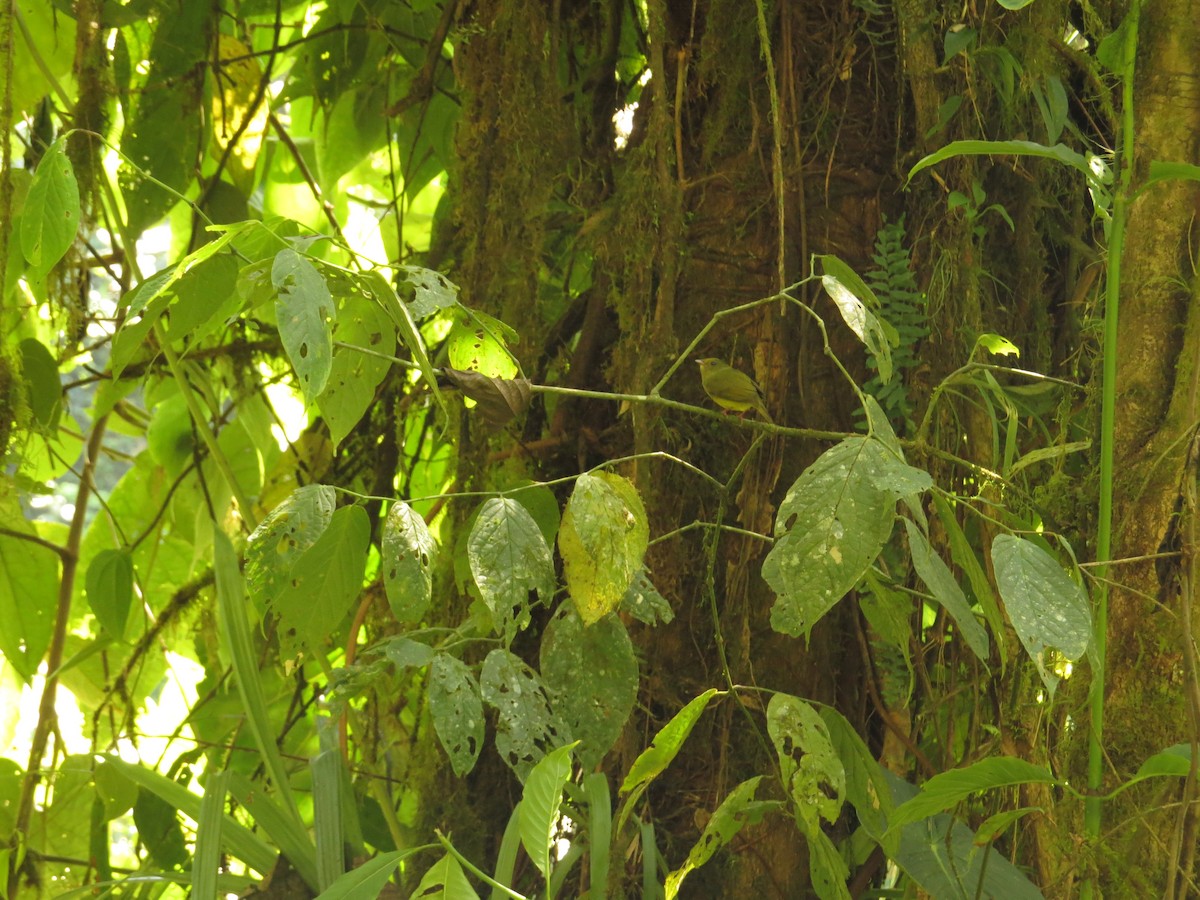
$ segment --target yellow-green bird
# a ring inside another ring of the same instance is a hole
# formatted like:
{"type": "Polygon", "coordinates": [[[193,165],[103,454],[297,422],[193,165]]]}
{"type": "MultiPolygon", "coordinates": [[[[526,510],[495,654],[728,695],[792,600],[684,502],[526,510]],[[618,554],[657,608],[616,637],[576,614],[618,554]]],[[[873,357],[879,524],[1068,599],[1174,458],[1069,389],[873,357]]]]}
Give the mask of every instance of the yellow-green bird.
{"type": "Polygon", "coordinates": [[[696,359],[700,369],[702,385],[705,391],[714,402],[726,410],[737,412],[743,415],[753,408],[768,422],[773,421],[766,409],[758,386],[749,376],[719,359],[713,358],[696,359]]]}

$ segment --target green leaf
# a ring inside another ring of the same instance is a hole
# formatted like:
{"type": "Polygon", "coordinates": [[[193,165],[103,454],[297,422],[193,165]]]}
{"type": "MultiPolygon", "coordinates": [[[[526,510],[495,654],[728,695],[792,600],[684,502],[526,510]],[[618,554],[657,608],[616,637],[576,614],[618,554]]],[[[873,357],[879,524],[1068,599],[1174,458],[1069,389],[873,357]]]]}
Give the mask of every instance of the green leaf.
{"type": "Polygon", "coordinates": [[[444,415],[449,415],[443,394],[438,384],[437,373],[429,359],[424,340],[407,305],[401,302],[393,287],[378,270],[372,270],[363,275],[363,283],[371,292],[392,321],[416,363],[438,406],[444,415]]]}
{"type": "Polygon", "coordinates": [[[1191,765],[1191,745],[1184,743],[1180,743],[1147,758],[1132,778],[1119,787],[1123,790],[1145,779],[1164,776],[1185,777],[1189,774],[1191,765]]]}
{"type": "Polygon", "coordinates": [[[665,900],[673,900],[678,894],[680,886],[689,873],[706,863],[718,850],[726,845],[747,825],[758,824],[766,814],[780,806],[779,801],[755,801],[755,791],[764,776],[755,776],[735,787],[715,811],[708,821],[700,838],[690,850],[687,858],[682,866],[668,874],[665,884],[665,900]]]}
{"type": "MultiPolygon", "coordinates": [[[[454,856],[447,854],[427,870],[411,896],[415,900],[478,900],[478,895],[471,885],[457,860],[454,856]]],[[[355,895],[357,897],[368,895],[364,893],[355,895]]]]}
{"type": "Polygon", "coordinates": [[[329,427],[331,439],[336,447],[351,431],[374,402],[376,389],[391,367],[390,361],[371,354],[394,355],[396,342],[394,327],[382,309],[372,300],[357,294],[338,297],[337,323],[332,336],[338,342],[352,346],[340,346],[334,349],[328,381],[316,401],[329,427]],[[362,352],[354,347],[362,347],[372,353],[362,352]]]}
{"type": "Polygon", "coordinates": [[[457,286],[439,272],[418,266],[407,265],[399,267],[399,271],[414,291],[414,298],[408,304],[413,317],[419,321],[442,309],[452,308],[459,305],[457,286]]]}
{"type": "Polygon", "coordinates": [[[564,721],[572,736],[579,741],[578,755],[580,766],[587,771],[593,770],[617,741],[635,705],[639,681],[638,666],[633,647],[624,625],[618,617],[610,616],[587,628],[573,609],[564,604],[545,628],[540,649],[540,667],[543,680],[551,694],[555,711],[564,721]]]}
{"type": "Polygon", "coordinates": [[[510,638],[528,625],[530,618],[530,592],[535,591],[543,603],[550,603],[554,587],[554,570],[550,551],[537,524],[522,504],[510,498],[492,498],[484,504],[469,535],[467,549],[471,574],[483,600],[493,615],[499,630],[510,638]]]}
{"type": "Polygon", "coordinates": [[[522,845],[545,879],[549,879],[554,835],[557,828],[563,788],[570,777],[572,762],[571,753],[575,743],[551,751],[532,768],[525,782],[519,813],[519,826],[522,845]]]}
{"type": "Polygon", "coordinates": [[[712,698],[723,693],[710,688],[690,701],[655,735],[649,747],[640,754],[630,768],[619,790],[619,794],[628,795],[622,807],[616,830],[617,835],[621,833],[633,807],[651,781],[667,768],[674,759],[712,698]]]}
{"type": "Polygon", "coordinates": [[[833,823],[839,815],[846,795],[846,777],[845,768],[835,752],[826,724],[811,705],[791,695],[779,693],[772,696],[767,708],[767,728],[779,758],[781,774],[785,787],[794,804],[797,820],[806,836],[819,832],[821,818],[833,823]]]}
{"type": "Polygon", "coordinates": [[[266,770],[284,801],[292,826],[300,825],[300,817],[290,786],[290,779],[275,739],[256,658],[251,641],[243,581],[231,543],[225,533],[215,528],[214,539],[214,574],[217,598],[217,617],[221,639],[231,664],[246,723],[262,758],[266,770]]]}
{"type": "Polygon", "coordinates": [[[870,837],[881,844],[887,853],[895,854],[895,842],[886,838],[885,834],[893,807],[892,797],[885,771],[862,739],[842,714],[829,707],[823,707],[819,713],[828,730],[830,741],[837,757],[844,765],[846,780],[846,799],[852,804],[861,823],[870,837]]]}
{"type": "Polygon", "coordinates": [[[217,897],[217,875],[221,868],[221,831],[224,820],[224,807],[230,775],[228,771],[209,773],[197,823],[195,849],[192,865],[191,889],[194,897],[217,897]]]}
{"type": "Polygon", "coordinates": [[[849,869],[841,854],[825,832],[816,829],[813,833],[806,835],[809,852],[809,861],[812,884],[820,900],[850,900],[851,896],[846,884],[849,874],[849,869]]]}
{"type": "Polygon", "coordinates": [[[564,511],[558,541],[568,591],[583,622],[591,626],[616,608],[641,569],[649,538],[649,528],[645,509],[633,485],[621,476],[607,472],[580,475],[564,511]]]}
{"type": "Polygon", "coordinates": [[[889,828],[893,829],[923,819],[952,807],[975,792],[1023,784],[1059,784],[1058,780],[1047,769],[1014,757],[992,757],[975,764],[941,773],[929,779],[921,788],[919,793],[896,808],[889,818],[889,828]]]}
{"type": "Polygon", "coordinates": [[[1059,680],[1047,651],[1055,651],[1073,663],[1085,654],[1092,636],[1092,621],[1087,596],[1082,587],[1068,576],[1056,559],[1032,541],[1001,533],[993,540],[992,557],[997,585],[1014,629],[1036,666],[1048,690],[1052,695],[1059,680]]]}
{"type": "Polygon", "coordinates": [[[86,592],[89,605],[98,622],[116,640],[123,639],[133,597],[133,560],[127,550],[103,550],[94,557],[88,567],[86,577],[86,592]]]}
{"type": "Polygon", "coordinates": [[[844,262],[832,255],[818,255],[814,258],[823,271],[822,284],[834,302],[845,322],[864,344],[875,360],[879,379],[884,384],[890,381],[892,373],[891,347],[898,342],[898,336],[889,332],[885,323],[875,313],[881,308],[879,300],[863,280],[844,262]]]}
{"type": "MultiPolygon", "coordinates": [[[[59,588],[59,560],[54,552],[33,542],[8,534],[0,534],[0,632],[0,654],[27,683],[33,678],[50,642],[56,600],[59,588]]],[[[0,527],[19,535],[37,536],[36,530],[23,516],[12,484],[7,477],[0,476],[0,527]]]]}
{"type": "Polygon", "coordinates": [[[390,508],[384,523],[381,540],[381,564],[388,602],[394,616],[402,624],[418,623],[428,610],[432,599],[432,579],[438,548],[423,518],[402,500],[397,500],[390,508]]]}
{"type": "MultiPolygon", "coordinates": [[[[989,579],[979,558],[958,522],[950,502],[940,493],[934,492],[931,496],[937,513],[948,538],[952,560],[966,576],[975,600],[981,607],[992,634],[999,635],[1004,633],[1005,623],[989,579]]],[[[1007,662],[1006,641],[998,640],[995,645],[1003,667],[1007,662]]]]}
{"type": "Polygon", "coordinates": [[[895,514],[895,497],[875,486],[874,474],[887,466],[887,451],[880,442],[868,437],[852,437],[825,452],[793,483],[780,507],[776,524],[777,543],[763,562],[762,576],[779,596],[771,612],[771,625],[776,631],[795,636],[809,634],[814,624],[852,588],[879,554],[891,533],[895,514]]]}
{"type": "Polygon", "coordinates": [[[133,818],[140,841],[144,843],[155,865],[166,870],[181,868],[190,857],[176,813],[175,808],[151,791],[142,789],[133,808],[133,818]]]}
{"type": "Polygon", "coordinates": [[[1088,158],[1062,144],[1048,146],[1034,142],[1014,140],[1002,141],[964,140],[951,142],[921,160],[909,170],[906,182],[910,181],[917,173],[942,161],[959,156],[992,155],[1007,155],[1054,159],[1076,170],[1085,176],[1090,183],[1098,178],[1089,165],[1088,158]]]}
{"type": "Polygon", "coordinates": [[[326,889],[318,895],[317,900],[357,900],[361,898],[378,896],[401,861],[417,851],[416,850],[394,851],[379,855],[360,866],[345,873],[326,889]]]}
{"type": "Polygon", "coordinates": [[[272,283],[277,292],[276,313],[280,336],[285,350],[300,381],[301,390],[307,402],[315,402],[325,388],[332,369],[332,328],[337,316],[337,310],[324,278],[312,263],[293,249],[287,248],[276,254],[272,268],[272,283]]]}
{"type": "Polygon", "coordinates": [[[361,506],[353,505],[336,510],[324,532],[293,564],[286,582],[270,607],[280,620],[279,634],[282,652],[292,655],[306,649],[313,653],[323,653],[327,641],[350,611],[361,589],[370,535],[370,523],[365,510],[361,506]]]}
{"type": "Polygon", "coordinates": [[[28,338],[21,341],[18,348],[20,357],[22,379],[27,387],[30,409],[39,425],[46,430],[56,428],[62,409],[62,385],[57,364],[50,352],[41,342],[33,338],[28,338]]]}
{"type": "Polygon", "coordinates": [[[993,355],[1010,355],[1019,358],[1020,354],[1019,348],[1008,339],[998,334],[988,332],[977,337],[975,346],[983,348],[993,355]]]}
{"type": "Polygon", "coordinates": [[[472,770],[483,746],[484,734],[484,718],[480,689],[469,668],[456,658],[444,653],[436,656],[431,664],[428,691],[430,712],[438,738],[449,758],[456,776],[461,777],[472,770]]]}
{"type": "Polygon", "coordinates": [[[648,625],[655,625],[659,623],[668,624],[674,619],[674,613],[669,603],[657,590],[651,582],[647,573],[644,569],[635,575],[620,604],[620,611],[648,625]]]}
{"type": "Polygon", "coordinates": [[[63,256],[74,241],[80,222],[80,201],[77,182],[65,149],[65,138],[59,138],[46,152],[39,164],[29,187],[20,223],[21,249],[30,267],[29,273],[31,280],[41,280],[63,256]]]}
{"type": "Polygon", "coordinates": [[[246,551],[246,581],[252,597],[259,603],[272,603],[286,585],[293,565],[317,540],[329,525],[336,501],[335,488],[327,485],[306,485],[295,490],[261,522],[248,539],[246,551]]]}
{"type": "MultiPolygon", "coordinates": [[[[170,340],[175,341],[189,337],[197,341],[211,332],[237,311],[243,301],[237,292],[237,281],[242,262],[231,253],[221,253],[191,264],[190,268],[178,267],[182,275],[169,286],[177,297],[171,308],[167,333],[170,340]]],[[[230,231],[210,243],[228,244],[239,231],[230,231]]]]}
{"type": "Polygon", "coordinates": [[[452,366],[458,369],[476,371],[486,376],[512,379],[518,372],[518,368],[507,345],[518,337],[513,330],[499,320],[479,311],[460,308],[447,339],[448,357],[452,366]]]}
{"type": "Polygon", "coordinates": [[[933,550],[925,536],[911,520],[904,518],[914,568],[931,592],[935,600],[943,606],[954,620],[963,639],[979,659],[986,663],[989,655],[989,641],[986,633],[973,614],[964,594],[943,560],[933,550]]]}
{"type": "Polygon", "coordinates": [[[321,890],[328,889],[345,871],[344,849],[346,841],[346,831],[343,818],[345,807],[341,794],[343,775],[341,754],[335,749],[321,751],[310,762],[313,785],[313,828],[316,839],[316,865],[318,885],[321,890]]]}
{"type": "Polygon", "coordinates": [[[552,710],[541,679],[521,659],[505,649],[497,648],[489,653],[482,667],[480,685],[483,700],[497,710],[496,749],[502,758],[522,779],[550,748],[561,747],[569,738],[566,729],[552,710]]]}
{"type": "Polygon", "coordinates": [[[590,887],[597,897],[609,897],[608,887],[609,873],[611,866],[610,851],[612,835],[612,804],[608,776],[602,772],[590,772],[584,776],[582,785],[588,813],[589,875],[590,887]]]}

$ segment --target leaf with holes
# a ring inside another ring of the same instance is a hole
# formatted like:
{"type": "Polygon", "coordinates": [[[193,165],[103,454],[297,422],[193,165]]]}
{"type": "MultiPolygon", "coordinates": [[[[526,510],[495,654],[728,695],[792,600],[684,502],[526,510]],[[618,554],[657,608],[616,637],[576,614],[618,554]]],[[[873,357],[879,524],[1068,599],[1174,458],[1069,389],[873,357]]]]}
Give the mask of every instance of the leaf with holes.
{"type": "Polygon", "coordinates": [[[383,527],[381,542],[382,569],[389,606],[397,620],[404,624],[418,623],[430,606],[432,595],[432,575],[438,548],[423,518],[403,501],[398,501],[390,508],[383,527]]]}
{"type": "Polygon", "coordinates": [[[543,684],[537,674],[518,657],[506,650],[498,648],[490,652],[483,664],[480,683],[483,700],[498,711],[496,747],[503,760],[523,779],[530,769],[549,749],[561,746],[570,739],[567,730],[552,709],[543,684]]]}
{"type": "Polygon", "coordinates": [[[891,533],[895,515],[895,495],[875,485],[875,474],[887,467],[887,449],[871,437],[851,437],[823,453],[793,484],[781,504],[776,523],[777,542],[764,561],[761,574],[779,596],[771,612],[771,625],[776,631],[795,636],[809,634],[814,624],[851,590],[878,556],[891,533]]]}
{"type": "Polygon", "coordinates": [[[633,647],[624,625],[618,617],[610,616],[590,627],[585,626],[573,609],[563,604],[545,629],[540,650],[540,666],[543,680],[552,697],[555,712],[563,719],[573,736],[581,742],[577,754],[582,767],[590,771],[600,762],[619,737],[635,705],[638,686],[638,666],[633,647]]]}
{"type": "Polygon", "coordinates": [[[793,802],[798,822],[806,836],[820,830],[820,820],[835,821],[840,813],[846,793],[846,775],[844,767],[833,746],[826,724],[811,705],[793,696],[781,693],[774,695],[768,705],[767,716],[768,731],[778,755],[783,782],[793,802]]]}
{"type": "Polygon", "coordinates": [[[1082,587],[1069,577],[1056,559],[1032,541],[1002,533],[993,540],[992,555],[997,585],[1012,624],[1022,644],[1033,660],[1048,690],[1052,695],[1060,679],[1054,672],[1054,664],[1049,654],[1054,651],[1073,663],[1086,653],[1092,635],[1092,621],[1087,596],[1082,587]]]}
{"type": "Polygon", "coordinates": [[[293,565],[308,548],[312,546],[326,529],[333,515],[336,498],[334,487],[326,485],[306,485],[295,490],[263,520],[250,536],[245,553],[247,587],[253,600],[260,604],[272,602],[286,584],[293,565]]]}
{"type": "Polygon", "coordinates": [[[493,615],[497,629],[510,638],[528,625],[530,618],[530,593],[534,592],[547,604],[553,595],[554,571],[550,551],[537,524],[522,504],[510,498],[494,498],[484,503],[468,538],[468,559],[472,576],[483,600],[493,615]]]}
{"type": "Polygon", "coordinates": [[[647,514],[635,488],[627,479],[613,473],[599,472],[580,475],[564,512],[558,542],[568,589],[576,608],[585,624],[594,624],[616,608],[641,569],[649,538],[647,514]]]}
{"type": "Polygon", "coordinates": [[[338,311],[333,336],[339,343],[352,346],[339,346],[334,349],[328,380],[316,401],[329,427],[331,439],[336,447],[351,431],[374,402],[376,389],[387,373],[391,364],[388,360],[373,354],[394,355],[396,342],[394,327],[389,318],[374,301],[355,293],[337,297],[338,311]]]}
{"type": "Polygon", "coordinates": [[[426,318],[439,310],[453,307],[458,305],[459,288],[439,272],[418,266],[405,265],[398,268],[406,282],[413,288],[414,297],[408,304],[413,317],[418,320],[426,318]]]}
{"type": "Polygon", "coordinates": [[[285,350],[299,379],[302,392],[307,402],[314,402],[325,388],[332,368],[332,328],[337,312],[324,277],[306,258],[290,247],[276,254],[272,267],[272,283],[277,293],[275,308],[280,336],[285,350]]]}
{"type": "Polygon", "coordinates": [[[455,774],[460,777],[471,771],[481,751],[484,738],[484,719],[480,688],[469,668],[455,657],[442,653],[435,657],[430,667],[429,684],[429,696],[430,712],[438,738],[449,758],[455,774]]]}
{"type": "Polygon", "coordinates": [[[349,612],[361,588],[370,536],[370,522],[364,509],[356,505],[336,509],[323,533],[293,564],[283,587],[270,606],[280,620],[279,636],[282,652],[293,657],[306,649],[314,653],[322,652],[326,642],[349,612]]]}

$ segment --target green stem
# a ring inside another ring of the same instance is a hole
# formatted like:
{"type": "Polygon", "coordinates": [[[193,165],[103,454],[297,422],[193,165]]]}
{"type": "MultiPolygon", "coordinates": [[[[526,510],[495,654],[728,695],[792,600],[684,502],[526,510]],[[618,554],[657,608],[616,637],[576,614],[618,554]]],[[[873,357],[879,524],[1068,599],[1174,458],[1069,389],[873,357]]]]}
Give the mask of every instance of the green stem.
{"type": "MultiPolygon", "coordinates": [[[[1097,542],[1097,585],[1093,629],[1093,669],[1089,695],[1090,723],[1088,751],[1088,792],[1084,813],[1084,840],[1095,850],[1101,837],[1103,769],[1103,736],[1109,590],[1107,579],[1107,563],[1112,559],[1112,530],[1116,387],[1117,383],[1118,325],[1121,267],[1127,211],[1134,161],[1134,73],[1141,2],[1134,2],[1127,17],[1122,89],[1121,153],[1117,161],[1119,180],[1114,194],[1112,222],[1110,228],[1105,302],[1100,449],[1100,477],[1097,542]]],[[[1085,899],[1100,895],[1094,867],[1080,894],[1085,899]]]]}

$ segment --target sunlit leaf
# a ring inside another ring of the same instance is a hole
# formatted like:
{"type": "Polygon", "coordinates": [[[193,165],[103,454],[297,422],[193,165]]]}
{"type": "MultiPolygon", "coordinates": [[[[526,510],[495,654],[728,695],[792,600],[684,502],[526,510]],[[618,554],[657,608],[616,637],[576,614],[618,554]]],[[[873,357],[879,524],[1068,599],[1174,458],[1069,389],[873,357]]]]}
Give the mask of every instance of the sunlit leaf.
{"type": "Polygon", "coordinates": [[[277,253],[272,268],[272,282],[277,292],[276,309],[280,335],[286,352],[299,379],[302,392],[309,402],[314,402],[326,386],[332,367],[332,328],[338,312],[322,275],[304,256],[289,248],[277,253]]]}
{"type": "Polygon", "coordinates": [[[641,569],[649,538],[649,528],[645,509],[635,487],[620,475],[602,471],[582,474],[577,480],[563,515],[558,542],[569,593],[576,608],[585,624],[593,624],[616,608],[641,569]]]}
{"type": "Polygon", "coordinates": [[[490,610],[500,630],[509,636],[526,627],[529,621],[530,594],[534,591],[543,602],[549,602],[553,593],[554,571],[549,548],[531,515],[518,501],[507,498],[493,498],[483,506],[468,539],[468,557],[472,576],[483,600],[490,610]]]}
{"type": "Polygon", "coordinates": [[[72,165],[66,154],[65,139],[61,138],[49,148],[39,164],[29,188],[21,221],[20,241],[22,251],[29,264],[31,279],[41,279],[61,259],[74,241],[80,223],[80,197],[72,165]]]}

